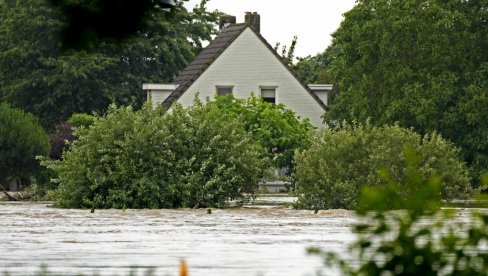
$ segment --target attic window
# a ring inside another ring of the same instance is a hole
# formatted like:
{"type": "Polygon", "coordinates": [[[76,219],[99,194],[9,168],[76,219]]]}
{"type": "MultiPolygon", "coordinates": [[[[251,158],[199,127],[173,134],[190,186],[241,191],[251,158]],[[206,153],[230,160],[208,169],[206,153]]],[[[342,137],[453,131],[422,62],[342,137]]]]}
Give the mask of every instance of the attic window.
{"type": "Polygon", "coordinates": [[[263,100],[263,101],[268,102],[274,104],[276,103],[276,87],[261,87],[261,96],[263,100]]]}
{"type": "Polygon", "coordinates": [[[216,88],[218,96],[219,95],[223,95],[232,94],[233,87],[231,86],[217,86],[216,88]]]}

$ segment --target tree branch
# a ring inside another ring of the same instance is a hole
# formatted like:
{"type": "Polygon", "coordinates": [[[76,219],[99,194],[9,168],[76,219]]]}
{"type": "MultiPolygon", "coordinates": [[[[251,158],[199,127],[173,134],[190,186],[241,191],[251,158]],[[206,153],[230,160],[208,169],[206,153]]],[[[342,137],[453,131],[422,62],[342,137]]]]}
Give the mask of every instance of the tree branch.
{"type": "Polygon", "coordinates": [[[0,184],[0,191],[2,191],[7,197],[10,201],[16,201],[19,200],[15,197],[9,194],[6,190],[2,184],[0,184]]]}

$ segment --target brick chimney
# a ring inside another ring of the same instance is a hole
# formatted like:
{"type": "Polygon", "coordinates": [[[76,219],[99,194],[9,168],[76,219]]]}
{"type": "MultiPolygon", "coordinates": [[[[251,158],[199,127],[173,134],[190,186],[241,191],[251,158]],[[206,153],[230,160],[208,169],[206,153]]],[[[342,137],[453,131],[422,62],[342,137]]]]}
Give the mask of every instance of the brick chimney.
{"type": "Polygon", "coordinates": [[[236,17],[234,16],[228,15],[224,15],[220,17],[219,22],[219,30],[223,30],[225,28],[229,25],[231,24],[235,24],[236,22],[236,17]]]}
{"type": "Polygon", "coordinates": [[[245,23],[253,28],[256,32],[260,33],[260,15],[256,12],[246,12],[245,17],[245,23]]]}

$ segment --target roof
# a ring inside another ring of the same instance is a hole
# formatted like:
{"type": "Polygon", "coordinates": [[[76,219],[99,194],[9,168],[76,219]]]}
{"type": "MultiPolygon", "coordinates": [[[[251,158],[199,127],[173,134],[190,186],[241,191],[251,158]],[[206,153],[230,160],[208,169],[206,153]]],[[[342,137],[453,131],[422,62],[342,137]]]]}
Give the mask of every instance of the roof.
{"type": "Polygon", "coordinates": [[[316,101],[324,110],[327,110],[328,108],[297,75],[294,71],[276,52],[260,33],[256,32],[252,27],[244,23],[233,24],[223,29],[213,41],[194,59],[192,63],[185,68],[176,78],[172,83],[179,86],[161,103],[168,108],[170,108],[173,102],[179,99],[186,91],[205,71],[240,35],[245,29],[250,28],[254,33],[270,50],[281,63],[316,101]]]}

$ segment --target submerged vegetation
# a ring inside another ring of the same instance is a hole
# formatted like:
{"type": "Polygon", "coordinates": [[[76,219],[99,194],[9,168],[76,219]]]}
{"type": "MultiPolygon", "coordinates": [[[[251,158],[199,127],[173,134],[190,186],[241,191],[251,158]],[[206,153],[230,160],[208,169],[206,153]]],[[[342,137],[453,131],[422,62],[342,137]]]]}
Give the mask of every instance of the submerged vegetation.
{"type": "MultiPolygon", "coordinates": [[[[488,252],[486,246],[488,242],[488,213],[473,211],[470,217],[461,220],[453,218],[457,210],[440,210],[440,191],[443,181],[441,177],[434,176],[426,177],[424,173],[416,168],[419,160],[414,154],[407,154],[406,177],[400,181],[384,176],[386,186],[381,188],[373,187],[363,189],[359,201],[356,213],[363,221],[354,227],[357,239],[350,247],[346,257],[340,256],[336,253],[322,250],[318,248],[310,248],[309,253],[322,255],[327,266],[338,268],[342,275],[488,275],[488,252]],[[412,192],[410,197],[398,197],[398,189],[408,190],[412,192]]],[[[488,175],[482,181],[484,187],[488,182],[488,175]]]]}
{"type": "Polygon", "coordinates": [[[264,151],[241,126],[240,121],[236,118],[227,116],[214,106],[197,101],[193,107],[185,109],[176,104],[169,113],[161,109],[153,110],[148,103],[138,112],[129,107],[112,107],[106,116],[96,120],[91,127],[78,129],[75,134],[78,138],[70,146],[59,161],[44,161],[45,165],[57,173],[58,188],[55,193],[55,205],[64,208],[135,208],[226,207],[230,201],[235,201],[239,204],[253,197],[256,191],[256,185],[263,173],[266,161],[262,159],[264,151]]]}
{"type": "MultiPolygon", "coordinates": [[[[422,137],[410,129],[404,129],[397,125],[378,127],[368,124],[343,125],[341,129],[322,129],[316,135],[307,121],[301,122],[294,113],[281,106],[273,106],[254,97],[242,101],[229,97],[218,97],[215,101],[200,102],[196,100],[194,107],[184,108],[176,104],[169,113],[162,109],[152,110],[149,104],[137,112],[128,107],[112,107],[106,116],[88,120],[92,126],[76,129],[75,136],[79,139],[73,141],[60,160],[54,161],[45,160],[43,164],[53,171],[57,187],[53,194],[58,207],[71,208],[135,208],[226,207],[230,200],[241,204],[254,196],[258,184],[269,168],[284,166],[295,167],[293,173],[295,188],[294,194],[298,197],[297,208],[312,209],[356,208],[360,191],[365,187],[383,187],[387,184],[377,171],[397,181],[403,181],[407,174],[405,148],[410,148],[418,157],[417,169],[426,177],[439,176],[443,182],[439,195],[444,199],[468,199],[474,191],[469,184],[467,169],[459,159],[458,149],[436,133],[422,137]]],[[[398,186],[396,198],[409,197],[414,191],[398,186]]]]}
{"type": "MultiPolygon", "coordinates": [[[[296,114],[281,104],[273,105],[253,96],[248,99],[237,99],[227,96],[203,103],[196,99],[194,106],[187,108],[176,105],[169,111],[162,109],[152,110],[149,103],[137,112],[130,107],[112,107],[106,116],[95,118],[84,115],[73,116],[69,123],[83,126],[74,130],[68,146],[58,147],[66,151],[56,161],[44,159],[43,164],[54,172],[54,179],[58,186],[54,194],[55,206],[67,208],[138,208],[225,207],[232,201],[240,204],[254,196],[258,184],[269,170],[276,168],[292,168],[294,151],[308,149],[313,128],[307,120],[300,120],[296,114]]],[[[60,132],[60,137],[68,136],[60,132]]]]}
{"type": "MultiPolygon", "coordinates": [[[[388,184],[378,175],[378,171],[396,181],[403,181],[407,176],[408,171],[405,162],[407,158],[404,149],[408,148],[418,156],[417,169],[427,178],[437,175],[443,180],[440,194],[443,199],[465,199],[471,196],[472,190],[470,186],[466,167],[459,159],[458,149],[436,133],[422,137],[410,129],[404,129],[397,125],[377,127],[367,123],[350,125],[346,124],[340,129],[324,129],[316,136],[310,149],[297,153],[295,159],[296,164],[295,179],[296,194],[299,198],[296,207],[310,209],[333,209],[338,208],[355,209],[361,190],[366,187],[383,188],[388,184]]],[[[412,192],[400,184],[396,189],[395,200],[411,196],[412,192]]]]}
{"type": "Polygon", "coordinates": [[[6,192],[7,182],[23,178],[28,178],[34,174],[39,169],[39,165],[35,158],[39,155],[44,156],[48,155],[49,151],[49,140],[47,134],[38,122],[35,116],[20,109],[10,107],[8,104],[0,103],[0,189],[5,195],[11,199],[16,199],[6,192]]]}

